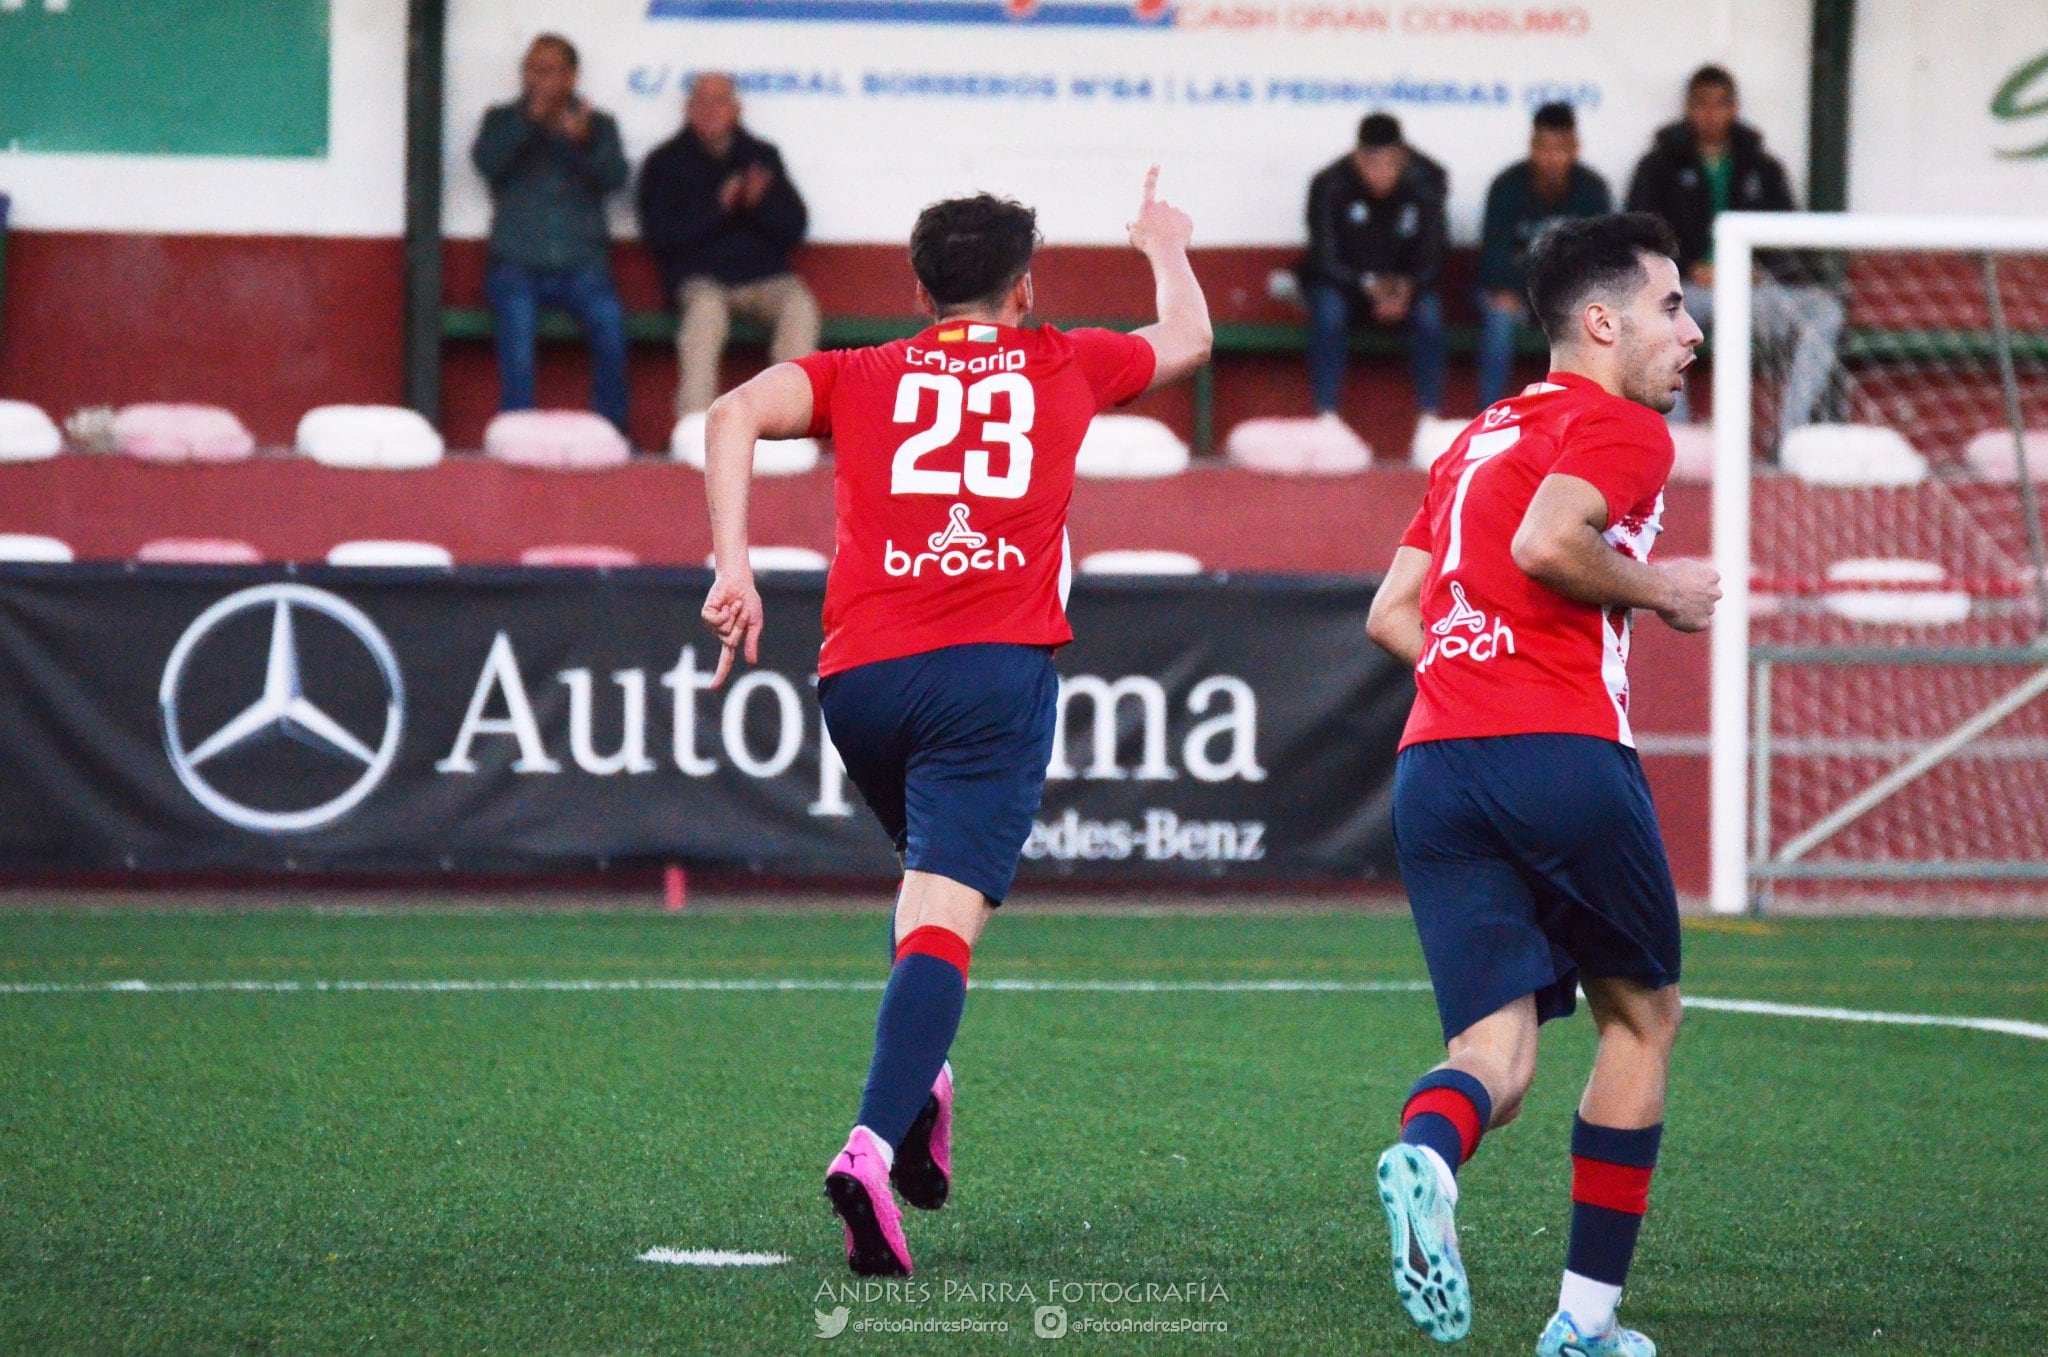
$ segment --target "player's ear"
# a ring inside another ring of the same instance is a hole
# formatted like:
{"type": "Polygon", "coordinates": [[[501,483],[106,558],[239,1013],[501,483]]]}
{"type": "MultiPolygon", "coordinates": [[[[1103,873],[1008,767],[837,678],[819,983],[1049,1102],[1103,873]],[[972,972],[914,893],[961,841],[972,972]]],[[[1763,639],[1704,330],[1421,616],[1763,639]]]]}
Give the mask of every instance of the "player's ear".
{"type": "Polygon", "coordinates": [[[936,319],[938,314],[938,310],[933,299],[923,284],[919,282],[914,285],[916,306],[921,313],[929,315],[936,319]]]}
{"type": "Polygon", "coordinates": [[[1031,273],[1027,270],[1020,278],[1013,291],[1013,300],[1021,314],[1028,314],[1032,311],[1034,303],[1034,286],[1031,273]]]}
{"type": "Polygon", "coordinates": [[[1609,347],[1618,340],[1619,317],[1613,308],[1599,301],[1591,301],[1582,309],[1581,322],[1586,337],[1596,344],[1609,347]]]}

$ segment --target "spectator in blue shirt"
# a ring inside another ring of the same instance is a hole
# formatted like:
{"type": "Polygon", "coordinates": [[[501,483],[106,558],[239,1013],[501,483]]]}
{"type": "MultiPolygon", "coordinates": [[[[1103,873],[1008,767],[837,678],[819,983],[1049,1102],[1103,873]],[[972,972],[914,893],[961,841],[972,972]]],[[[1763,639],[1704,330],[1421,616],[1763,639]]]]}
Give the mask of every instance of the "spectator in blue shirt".
{"type": "Polygon", "coordinates": [[[625,316],[609,270],[609,236],[603,200],[626,184],[628,171],[616,122],[577,95],[578,54],[569,40],[552,33],[534,38],[522,62],[522,97],[487,111],[472,148],[472,159],[489,184],[494,207],[485,288],[492,309],[500,382],[500,409],[528,409],[534,405],[535,349],[539,308],[562,306],[582,325],[592,350],[593,408],[625,432],[627,423],[625,316]]]}
{"type": "Polygon", "coordinates": [[[1550,102],[1534,113],[1528,158],[1503,169],[1489,187],[1484,216],[1477,302],[1482,322],[1478,351],[1479,403],[1484,409],[1505,396],[1519,334],[1534,326],[1526,296],[1525,260],[1530,243],[1560,220],[1606,214],[1613,210],[1612,195],[1604,178],[1578,161],[1579,146],[1574,111],[1568,104],[1550,102]]]}

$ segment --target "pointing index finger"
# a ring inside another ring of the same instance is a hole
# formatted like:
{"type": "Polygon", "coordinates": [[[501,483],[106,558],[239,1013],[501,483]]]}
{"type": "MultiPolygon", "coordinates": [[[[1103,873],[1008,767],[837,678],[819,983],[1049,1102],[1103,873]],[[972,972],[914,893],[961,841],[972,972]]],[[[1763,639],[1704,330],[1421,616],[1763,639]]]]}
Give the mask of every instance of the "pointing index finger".
{"type": "Polygon", "coordinates": [[[1154,203],[1156,187],[1160,171],[1159,165],[1155,163],[1149,169],[1144,184],[1142,201],[1144,205],[1149,206],[1154,203]]]}

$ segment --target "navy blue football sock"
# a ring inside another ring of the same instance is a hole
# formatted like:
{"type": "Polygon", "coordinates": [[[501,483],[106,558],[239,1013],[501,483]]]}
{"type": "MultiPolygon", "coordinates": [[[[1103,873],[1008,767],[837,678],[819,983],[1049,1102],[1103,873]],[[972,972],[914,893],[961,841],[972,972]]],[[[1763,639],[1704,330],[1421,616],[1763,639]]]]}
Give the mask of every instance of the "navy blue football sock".
{"type": "Polygon", "coordinates": [[[1571,1146],[1573,1160],[1572,1223],[1566,1265],[1567,1272],[1616,1289],[1624,1285],[1647,1205],[1650,1182],[1658,1154],[1662,1124],[1642,1129],[1618,1129],[1595,1125],[1575,1118],[1571,1146]]]}
{"type": "Polygon", "coordinates": [[[1425,1074],[1412,1088],[1402,1112],[1402,1142],[1433,1149],[1453,1173],[1474,1154],[1493,1112],[1489,1093],[1477,1078],[1460,1070],[1444,1068],[1425,1074]]]}
{"type": "Polygon", "coordinates": [[[963,1012],[969,959],[969,945],[955,933],[933,925],[914,929],[897,948],[897,959],[884,993],[877,1021],[876,1042],[858,1121],[895,1149],[923,1108],[944,1063],[963,1012]]]}

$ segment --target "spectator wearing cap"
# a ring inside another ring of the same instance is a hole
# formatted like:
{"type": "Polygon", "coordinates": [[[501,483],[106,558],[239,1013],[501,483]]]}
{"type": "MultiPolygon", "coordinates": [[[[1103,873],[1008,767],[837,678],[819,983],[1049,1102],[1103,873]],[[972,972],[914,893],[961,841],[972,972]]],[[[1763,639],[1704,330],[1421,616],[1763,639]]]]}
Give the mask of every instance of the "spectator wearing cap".
{"type": "Polygon", "coordinates": [[[679,310],[677,414],[704,412],[718,394],[719,368],[733,313],[756,318],[770,327],[768,356],[771,363],[799,358],[817,349],[821,314],[812,293],[791,269],[791,255],[807,233],[807,210],[774,145],[752,135],[741,123],[741,102],[731,76],[706,71],[689,84],[683,129],[651,153],[641,170],[637,197],[641,233],[661,265],[665,290],[679,310]]]}
{"type": "MultiPolygon", "coordinates": [[[[1765,147],[1761,132],[1740,120],[1735,79],[1725,68],[1709,64],[1694,72],[1688,81],[1684,119],[1660,129],[1635,170],[1628,196],[1629,209],[1658,213],[1669,223],[1677,237],[1686,308],[1703,329],[1712,326],[1714,277],[1713,220],[1723,211],[1797,211],[1785,168],[1765,147]]],[[[1831,381],[1845,312],[1840,298],[1819,283],[1809,261],[1795,254],[1759,254],[1752,301],[1754,338],[1763,354],[1783,371],[1778,428],[1787,432],[1810,422],[1831,381]]],[[[1671,418],[1680,423],[1689,418],[1690,405],[1683,392],[1671,418]]]]}
{"type": "Polygon", "coordinates": [[[1613,211],[1612,195],[1604,177],[1578,161],[1579,145],[1574,110],[1565,103],[1548,103],[1534,111],[1528,157],[1501,170],[1488,189],[1482,231],[1477,300],[1481,323],[1478,351],[1479,404],[1483,409],[1505,396],[1519,336],[1533,324],[1526,295],[1525,261],[1529,245],[1549,227],[1564,219],[1602,215],[1613,211]]]}
{"type": "Polygon", "coordinates": [[[1392,115],[1374,112],[1360,122],[1356,147],[1317,173],[1310,184],[1307,203],[1309,248],[1297,271],[1310,318],[1309,369],[1317,415],[1335,420],[1353,324],[1406,327],[1417,405],[1425,417],[1442,413],[1447,348],[1438,285],[1446,248],[1447,175],[1440,164],[1406,144],[1400,124],[1392,115]]]}
{"type": "Polygon", "coordinates": [[[489,185],[493,208],[485,289],[493,314],[502,410],[528,409],[534,405],[535,355],[539,310],[544,305],[564,307],[581,324],[592,351],[593,408],[624,432],[627,424],[625,316],[609,268],[609,235],[603,202],[627,182],[628,170],[616,121],[591,107],[576,91],[579,61],[575,46],[558,34],[543,34],[532,41],[522,61],[522,97],[487,110],[472,147],[472,160],[489,185]]]}

